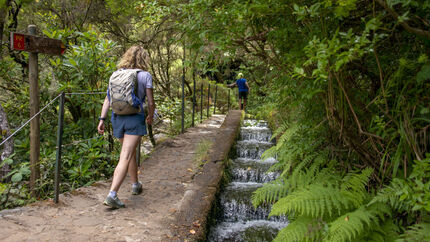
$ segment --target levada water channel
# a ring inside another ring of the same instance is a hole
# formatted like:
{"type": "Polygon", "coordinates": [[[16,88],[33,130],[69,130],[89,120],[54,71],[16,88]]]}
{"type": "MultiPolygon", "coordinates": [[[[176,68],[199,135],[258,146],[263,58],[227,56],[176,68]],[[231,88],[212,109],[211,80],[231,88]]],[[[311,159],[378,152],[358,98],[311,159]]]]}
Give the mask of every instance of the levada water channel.
{"type": "Polygon", "coordinates": [[[270,206],[260,207],[256,209],[252,206],[251,199],[252,193],[266,182],[274,180],[279,174],[275,172],[267,172],[270,166],[277,162],[273,157],[265,160],[260,159],[263,152],[275,144],[271,140],[271,131],[268,127],[267,122],[254,120],[245,120],[240,132],[240,139],[236,144],[236,152],[230,152],[234,154],[228,167],[231,180],[222,190],[217,202],[218,204],[213,216],[215,221],[213,225],[209,230],[208,241],[269,241],[275,238],[278,231],[288,225],[288,220],[284,217],[272,217],[268,219],[270,211],[270,206]]]}

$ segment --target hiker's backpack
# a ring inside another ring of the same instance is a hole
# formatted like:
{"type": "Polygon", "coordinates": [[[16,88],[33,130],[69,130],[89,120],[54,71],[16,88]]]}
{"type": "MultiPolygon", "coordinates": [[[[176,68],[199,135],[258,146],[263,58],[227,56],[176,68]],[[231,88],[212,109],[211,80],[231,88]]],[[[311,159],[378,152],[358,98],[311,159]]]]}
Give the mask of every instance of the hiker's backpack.
{"type": "Polygon", "coordinates": [[[143,70],[137,69],[119,69],[112,74],[109,81],[109,88],[110,104],[114,113],[118,115],[125,115],[134,114],[140,112],[142,104],[137,95],[137,91],[138,87],[137,82],[137,73],[143,70]]]}

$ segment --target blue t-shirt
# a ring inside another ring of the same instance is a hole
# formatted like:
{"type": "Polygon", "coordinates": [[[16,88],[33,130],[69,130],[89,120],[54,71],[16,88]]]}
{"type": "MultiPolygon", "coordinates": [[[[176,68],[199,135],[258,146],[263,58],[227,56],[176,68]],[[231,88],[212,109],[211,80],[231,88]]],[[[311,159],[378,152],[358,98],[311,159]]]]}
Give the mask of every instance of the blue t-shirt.
{"type": "Polygon", "coordinates": [[[238,87],[240,93],[241,92],[248,92],[248,88],[245,83],[246,83],[246,79],[242,78],[237,80],[236,79],[236,83],[238,87]]]}

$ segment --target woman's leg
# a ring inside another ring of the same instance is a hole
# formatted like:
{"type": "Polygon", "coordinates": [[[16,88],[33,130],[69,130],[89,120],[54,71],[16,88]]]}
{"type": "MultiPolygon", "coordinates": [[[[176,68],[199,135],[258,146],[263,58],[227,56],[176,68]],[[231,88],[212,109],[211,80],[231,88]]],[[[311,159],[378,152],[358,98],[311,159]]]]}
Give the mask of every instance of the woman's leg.
{"type": "Polygon", "coordinates": [[[136,159],[136,152],[134,152],[134,154],[132,158],[129,163],[128,168],[128,173],[130,176],[132,184],[136,184],[134,183],[138,182],[138,178],[137,173],[138,169],[136,159]]]}
{"type": "MultiPolygon", "coordinates": [[[[110,190],[114,191],[118,191],[125,177],[128,170],[129,170],[129,165],[133,160],[136,164],[135,158],[136,148],[141,136],[135,135],[129,135],[125,134],[122,141],[122,145],[120,157],[119,161],[115,169],[112,184],[110,190]]],[[[136,169],[136,174],[137,172],[137,167],[136,169]]],[[[137,175],[135,177],[137,180],[137,175]]]]}

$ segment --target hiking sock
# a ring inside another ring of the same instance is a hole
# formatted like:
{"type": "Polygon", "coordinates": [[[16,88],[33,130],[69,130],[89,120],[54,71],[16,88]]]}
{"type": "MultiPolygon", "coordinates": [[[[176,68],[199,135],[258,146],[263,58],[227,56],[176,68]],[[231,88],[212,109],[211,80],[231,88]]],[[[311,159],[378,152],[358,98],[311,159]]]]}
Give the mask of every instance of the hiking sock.
{"type": "Polygon", "coordinates": [[[112,198],[115,198],[117,196],[117,192],[112,190],[110,191],[108,196],[112,198]]]}

